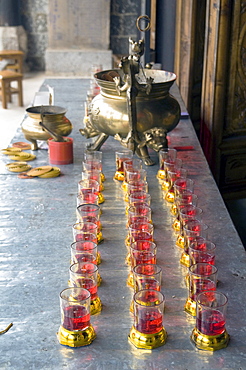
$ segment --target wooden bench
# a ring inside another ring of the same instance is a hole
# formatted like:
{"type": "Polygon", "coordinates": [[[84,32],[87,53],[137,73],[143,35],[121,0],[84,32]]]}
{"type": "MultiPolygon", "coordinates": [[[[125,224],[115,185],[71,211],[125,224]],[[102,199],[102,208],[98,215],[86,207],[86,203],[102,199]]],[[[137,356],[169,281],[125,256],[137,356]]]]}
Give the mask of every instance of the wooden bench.
{"type": "Polygon", "coordinates": [[[0,92],[2,100],[2,107],[7,110],[7,103],[12,101],[12,95],[14,94],[18,94],[18,100],[19,106],[23,106],[23,89],[22,84],[23,74],[9,70],[2,70],[4,71],[0,71],[0,84],[1,89],[0,92]],[[12,82],[17,82],[17,87],[10,86],[12,82]]]}

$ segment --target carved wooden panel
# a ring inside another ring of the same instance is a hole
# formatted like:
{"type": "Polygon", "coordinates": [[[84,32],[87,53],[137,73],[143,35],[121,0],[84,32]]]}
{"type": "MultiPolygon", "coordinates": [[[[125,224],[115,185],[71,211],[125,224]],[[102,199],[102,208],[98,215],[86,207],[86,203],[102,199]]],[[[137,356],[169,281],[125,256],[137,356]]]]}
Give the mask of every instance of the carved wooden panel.
{"type": "Polygon", "coordinates": [[[177,83],[179,87],[181,95],[187,108],[197,133],[199,133],[200,127],[201,94],[202,84],[203,59],[204,47],[205,12],[206,8],[206,0],[177,0],[176,5],[176,31],[175,54],[175,63],[174,70],[177,75],[177,83]]]}
{"type": "Polygon", "coordinates": [[[202,105],[202,122],[203,130],[202,145],[206,150],[206,155],[215,178],[222,193],[227,198],[245,196],[246,192],[246,115],[246,37],[245,33],[246,27],[246,1],[209,0],[207,4],[207,21],[205,37],[204,71],[203,78],[202,105]]]}

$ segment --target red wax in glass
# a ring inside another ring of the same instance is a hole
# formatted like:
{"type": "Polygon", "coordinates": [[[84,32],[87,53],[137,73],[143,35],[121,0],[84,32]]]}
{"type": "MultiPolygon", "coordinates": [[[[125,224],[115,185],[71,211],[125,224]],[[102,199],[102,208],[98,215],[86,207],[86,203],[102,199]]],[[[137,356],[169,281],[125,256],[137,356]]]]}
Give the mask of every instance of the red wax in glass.
{"type": "Polygon", "coordinates": [[[134,257],[133,265],[135,266],[141,264],[156,264],[156,257],[153,252],[143,251],[141,253],[141,251],[137,253],[133,253],[133,259],[134,257]]]}
{"type": "Polygon", "coordinates": [[[86,233],[80,233],[75,236],[76,242],[91,241],[97,244],[97,239],[96,235],[91,236],[93,235],[92,234],[86,233]]]}
{"type": "Polygon", "coordinates": [[[136,283],[138,288],[138,290],[146,289],[157,290],[155,291],[160,291],[160,286],[159,282],[155,279],[147,278],[138,278],[136,283]]]}
{"type": "Polygon", "coordinates": [[[215,282],[208,279],[196,279],[198,280],[193,280],[191,284],[191,294],[190,298],[195,301],[198,294],[205,291],[214,291],[216,290],[216,286],[215,282]]]}
{"type": "Polygon", "coordinates": [[[140,332],[146,334],[153,334],[158,332],[162,329],[163,325],[162,320],[162,314],[156,310],[152,309],[148,311],[146,307],[145,306],[145,311],[140,313],[136,318],[136,329],[140,332]]]}
{"type": "Polygon", "coordinates": [[[90,315],[86,309],[85,307],[72,305],[72,306],[65,307],[63,311],[64,314],[62,326],[66,329],[70,331],[80,330],[84,330],[86,328],[90,325],[90,315]]]}
{"type": "Polygon", "coordinates": [[[91,300],[97,298],[97,285],[95,281],[89,278],[78,278],[77,280],[76,278],[76,283],[74,285],[78,287],[81,287],[86,289],[90,292],[91,296],[91,300]]]}
{"type": "Polygon", "coordinates": [[[222,334],[225,330],[225,321],[224,317],[222,313],[216,310],[208,310],[204,309],[204,310],[199,311],[197,316],[196,323],[197,329],[204,334],[210,336],[222,334]]]}
{"type": "Polygon", "coordinates": [[[75,254],[74,259],[74,263],[82,263],[87,262],[92,263],[97,265],[97,260],[95,256],[93,254],[89,253],[78,253],[80,254],[75,254]]]}
{"type": "Polygon", "coordinates": [[[141,231],[136,231],[135,233],[135,231],[131,233],[132,241],[134,242],[140,240],[152,241],[153,239],[152,234],[147,232],[141,231]]]}

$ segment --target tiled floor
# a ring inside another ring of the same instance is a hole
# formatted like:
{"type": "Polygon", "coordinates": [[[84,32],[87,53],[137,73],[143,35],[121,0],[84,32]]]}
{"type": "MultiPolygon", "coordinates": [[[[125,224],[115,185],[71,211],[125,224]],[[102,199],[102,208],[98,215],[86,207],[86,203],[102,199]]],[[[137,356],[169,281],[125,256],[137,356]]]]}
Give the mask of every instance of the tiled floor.
{"type": "MultiPolygon", "coordinates": [[[[17,100],[17,96],[13,96],[13,102],[8,104],[8,109],[2,109],[1,104],[0,105],[0,119],[1,127],[0,144],[0,148],[4,148],[8,146],[17,129],[21,124],[23,118],[25,114],[25,110],[30,104],[31,106],[35,94],[39,89],[45,77],[45,73],[26,73],[24,78],[23,85],[24,107],[18,107],[17,100]]],[[[245,225],[246,215],[246,199],[241,199],[237,200],[226,201],[226,205],[236,228],[243,243],[246,250],[246,229],[245,225]]]]}

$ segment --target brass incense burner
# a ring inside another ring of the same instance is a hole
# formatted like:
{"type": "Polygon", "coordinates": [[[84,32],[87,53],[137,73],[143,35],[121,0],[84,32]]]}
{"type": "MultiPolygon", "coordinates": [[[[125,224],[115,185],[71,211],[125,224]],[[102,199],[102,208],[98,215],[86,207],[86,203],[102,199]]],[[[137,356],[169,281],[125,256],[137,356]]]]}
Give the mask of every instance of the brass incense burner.
{"type": "Polygon", "coordinates": [[[180,107],[178,102],[169,92],[170,88],[176,79],[176,75],[174,73],[162,70],[154,70],[141,67],[140,59],[144,52],[144,39],[137,42],[130,39],[131,55],[121,58],[121,65],[119,69],[108,70],[99,72],[94,75],[97,83],[100,87],[100,93],[93,98],[88,108],[88,116],[85,120],[85,127],[79,131],[87,138],[97,137],[95,141],[87,146],[89,150],[99,150],[108,137],[112,136],[124,146],[136,153],[143,160],[146,165],[150,165],[154,164],[148,153],[148,147],[157,152],[162,149],[167,148],[167,133],[176,127],[180,118],[180,107]]]}
{"type": "Polygon", "coordinates": [[[67,136],[71,133],[72,129],[72,125],[69,119],[65,117],[66,109],[62,107],[50,105],[45,106],[33,106],[26,109],[27,117],[22,124],[22,131],[26,139],[31,142],[31,150],[38,150],[37,140],[43,141],[47,141],[51,137],[50,133],[45,130],[41,127],[40,122],[42,121],[47,129],[56,134],[60,136],[67,136]]]}

